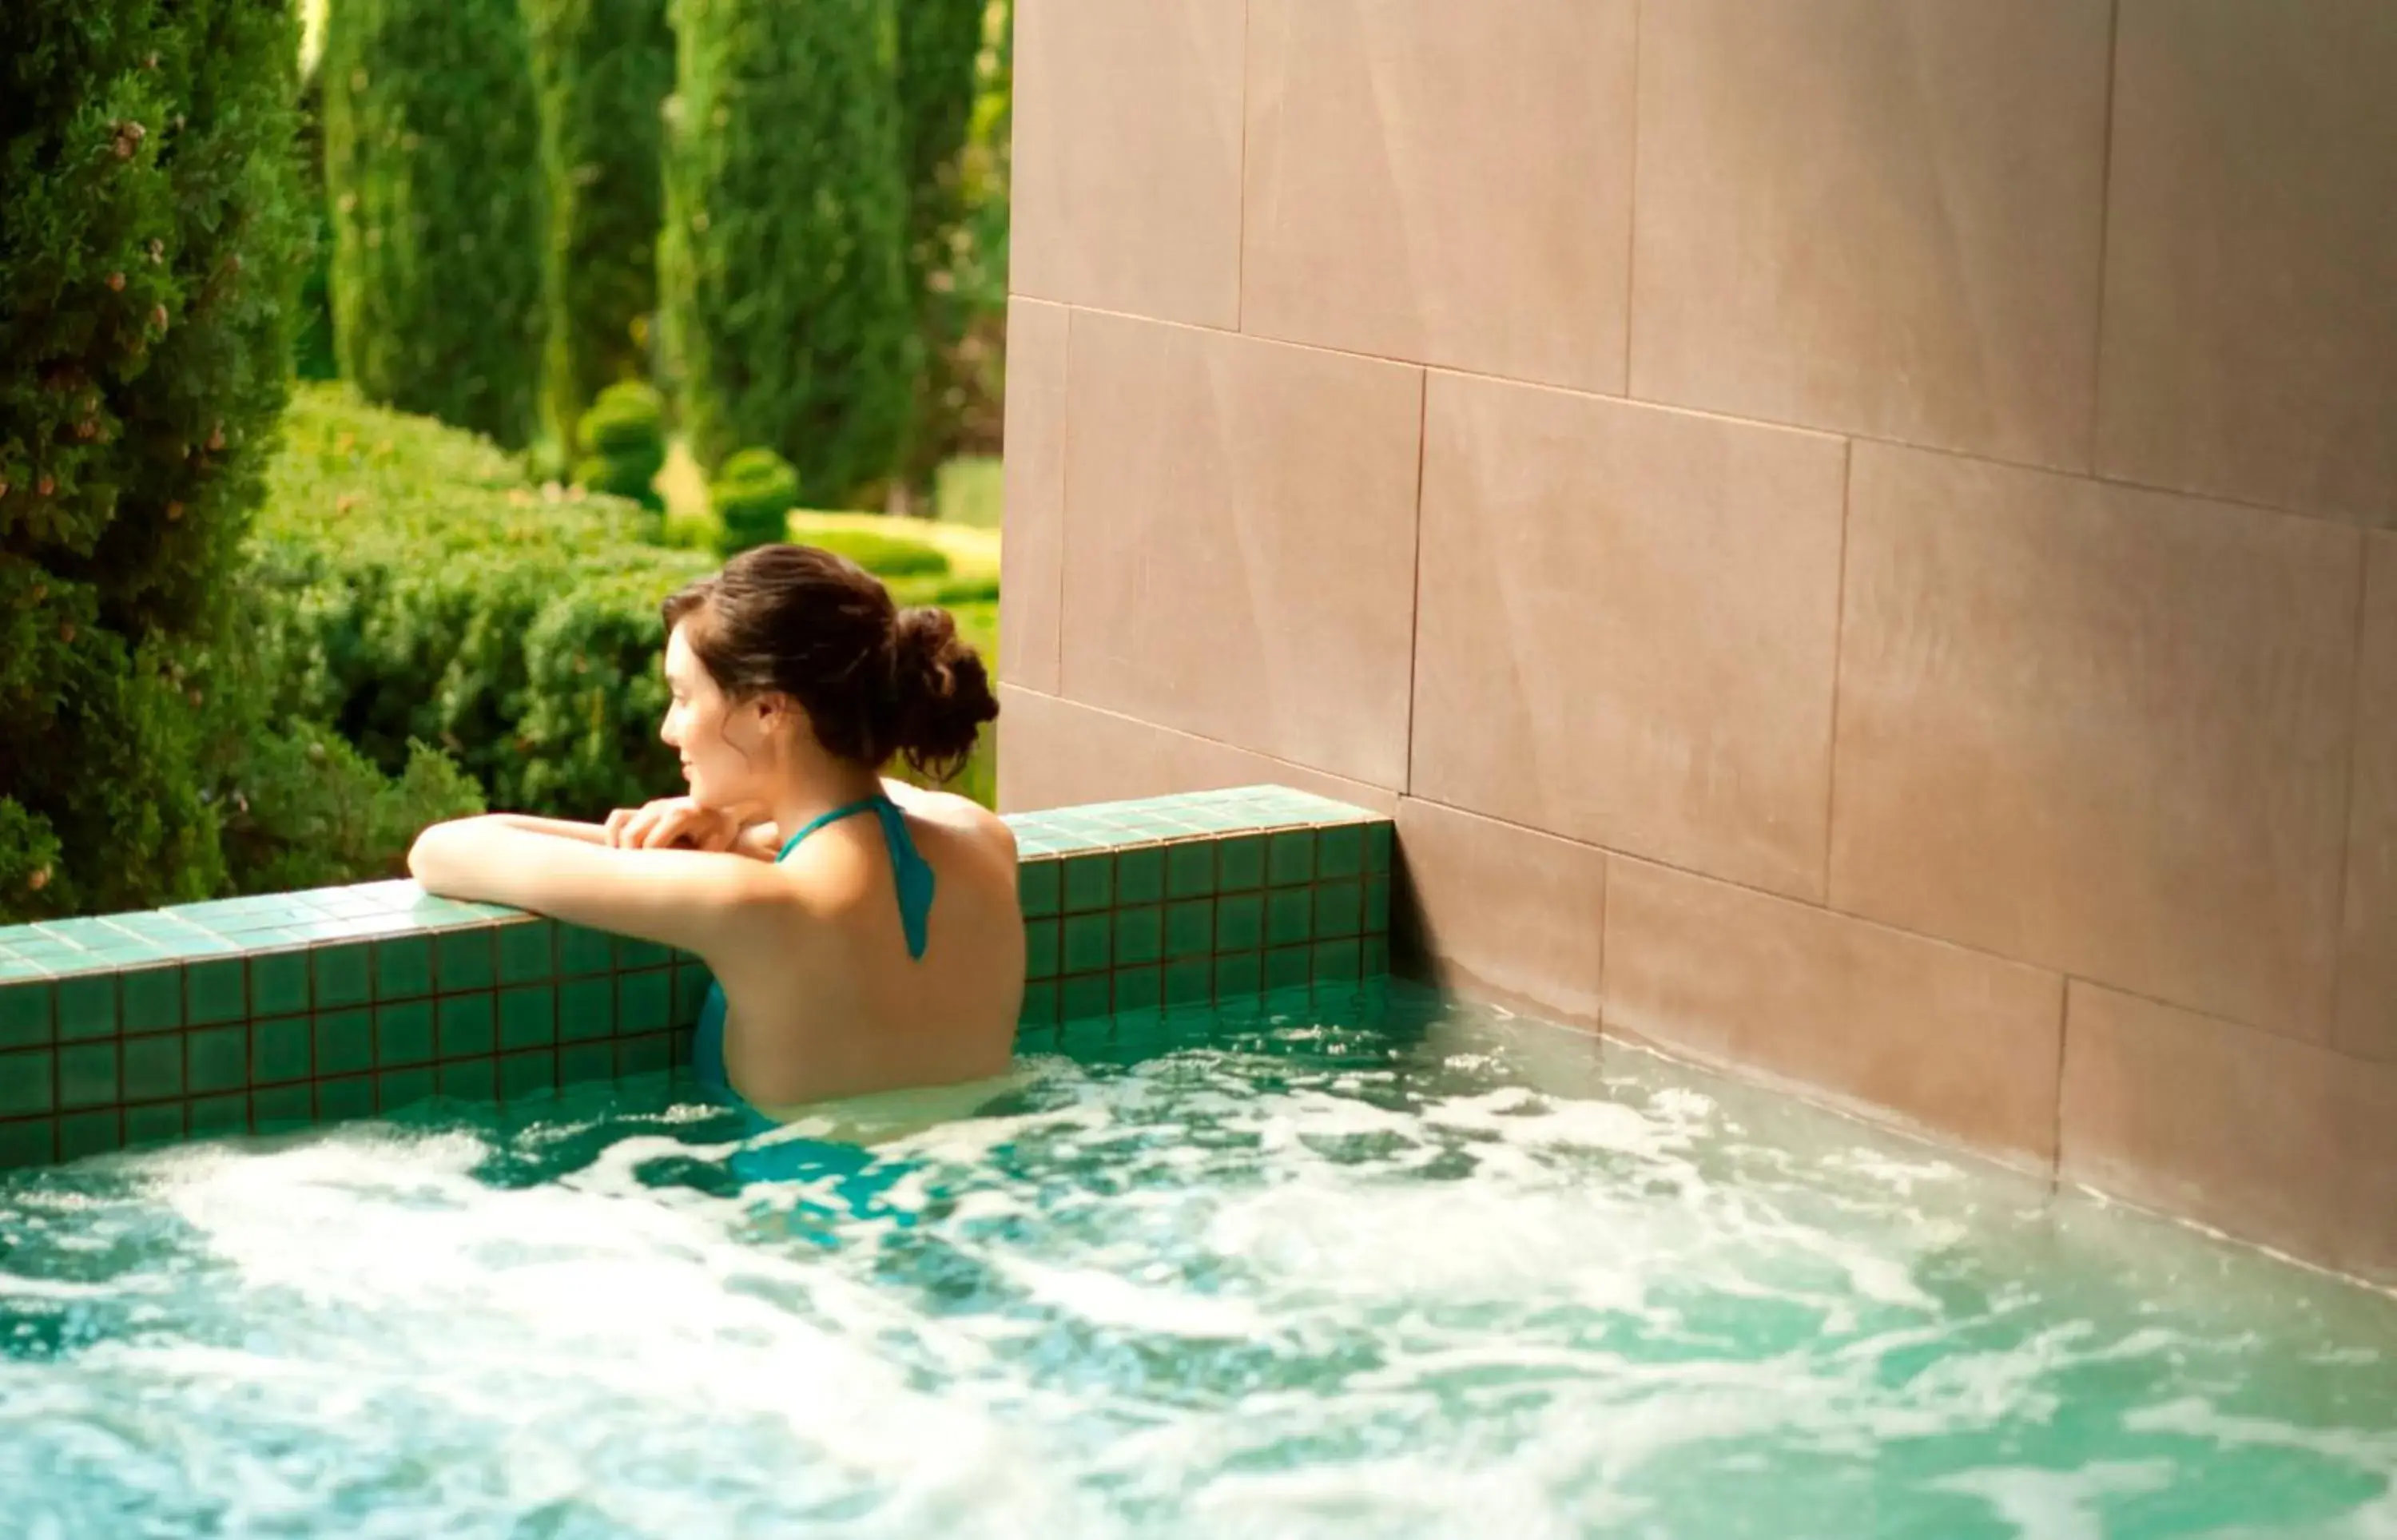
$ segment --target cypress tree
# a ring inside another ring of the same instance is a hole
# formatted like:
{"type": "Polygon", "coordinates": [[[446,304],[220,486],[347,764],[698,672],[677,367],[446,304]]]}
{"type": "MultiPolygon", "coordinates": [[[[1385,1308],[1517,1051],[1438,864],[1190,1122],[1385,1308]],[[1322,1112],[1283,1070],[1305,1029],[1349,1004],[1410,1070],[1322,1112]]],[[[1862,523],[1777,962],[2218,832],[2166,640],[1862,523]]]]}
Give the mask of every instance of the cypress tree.
{"type": "Polygon", "coordinates": [[[370,399],[480,431],[511,449],[529,443],[536,421],[545,321],[542,290],[544,204],[538,115],[526,32],[516,0],[338,0],[328,20],[323,61],[326,175],[334,231],[333,304],[339,370],[370,399]]]}
{"type": "Polygon", "coordinates": [[[290,6],[263,0],[11,0],[0,8],[0,919],[144,906],[208,895],[225,880],[219,823],[199,762],[208,726],[197,664],[216,632],[288,387],[292,294],[305,246],[294,193],[297,33],[290,6]]]}
{"type": "Polygon", "coordinates": [[[662,256],[671,340],[680,376],[682,420],[696,458],[712,471],[743,447],[775,448],[797,470],[801,500],[810,506],[843,506],[895,467],[908,426],[918,348],[905,271],[907,207],[892,72],[896,42],[888,0],[676,0],[677,91],[667,125],[667,216],[662,256]]]}
{"type": "Polygon", "coordinates": [[[984,43],[992,0],[904,0],[897,7],[896,91],[901,125],[902,170],[907,192],[906,275],[921,351],[921,366],[903,480],[912,485],[927,481],[948,447],[951,396],[958,390],[951,376],[950,354],[965,329],[969,308],[953,287],[958,232],[966,209],[963,155],[973,123],[984,43]]]}
{"type": "Polygon", "coordinates": [[[661,111],[673,84],[674,54],[665,0],[524,0],[542,107],[542,164],[548,190],[550,227],[544,256],[548,325],[543,398],[543,429],[572,452],[589,449],[569,436],[603,389],[647,374],[646,325],[657,306],[656,255],[663,208],[661,111]]]}

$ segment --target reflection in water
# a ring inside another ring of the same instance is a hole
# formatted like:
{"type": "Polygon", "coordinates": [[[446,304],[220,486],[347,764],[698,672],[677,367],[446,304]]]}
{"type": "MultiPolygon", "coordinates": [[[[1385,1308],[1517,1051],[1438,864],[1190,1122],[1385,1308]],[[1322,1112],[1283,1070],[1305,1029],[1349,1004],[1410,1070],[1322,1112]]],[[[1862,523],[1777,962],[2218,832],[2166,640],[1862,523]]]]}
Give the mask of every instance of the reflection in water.
{"type": "Polygon", "coordinates": [[[2397,1302],[2118,1213],[1628,1051],[1406,993],[1296,1015],[1119,1027],[1052,1057],[970,1116],[879,1141],[863,1170],[747,1185],[734,1122],[659,1082],[567,1096],[509,1114],[447,1115],[95,1162],[0,1186],[0,1506],[32,1536],[191,1533],[595,1536],[833,1533],[860,1535],[1942,1535],[2386,1534],[2397,1533],[2397,1302]]]}

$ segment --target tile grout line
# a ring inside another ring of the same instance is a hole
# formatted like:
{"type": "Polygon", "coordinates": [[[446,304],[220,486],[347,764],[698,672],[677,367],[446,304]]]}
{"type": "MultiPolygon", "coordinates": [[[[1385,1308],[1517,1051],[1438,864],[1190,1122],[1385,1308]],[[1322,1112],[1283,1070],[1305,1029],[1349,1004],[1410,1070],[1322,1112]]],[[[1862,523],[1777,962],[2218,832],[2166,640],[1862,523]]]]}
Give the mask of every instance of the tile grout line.
{"type": "Polygon", "coordinates": [[[2337,896],[2332,913],[2335,931],[2327,1042],[2339,1043],[2349,972],[2346,937],[2355,838],[2355,807],[2360,776],[2368,659],[2366,656],[2372,592],[2373,541],[2359,535],[2355,620],[2350,656],[2353,674],[2350,684],[2341,813],[2337,896]]]}
{"type": "Polygon", "coordinates": [[[1643,78],[1644,0],[1632,0],[1631,125],[1629,137],[1629,175],[1627,180],[1623,321],[1624,331],[1622,381],[1622,399],[1634,400],[1632,390],[1636,302],[1636,275],[1638,245],[1641,82],[1643,78]]]}
{"type": "Polygon", "coordinates": [[[1426,471],[1427,462],[1429,369],[1419,374],[1418,445],[1413,503],[1409,664],[1409,683],[1399,796],[1411,794],[1414,764],[1417,693],[1420,680],[1426,471]]]}
{"type": "Polygon", "coordinates": [[[2088,415],[2083,439],[2090,477],[2103,480],[2099,475],[2106,329],[2105,321],[2112,220],[2111,182],[2118,135],[2120,49],[2122,0],[2109,0],[2105,101],[2102,110],[2102,138],[2098,200],[2098,231],[2088,415]]]}
{"type": "Polygon", "coordinates": [[[1833,614],[1833,650],[1830,677],[1830,720],[1827,744],[1826,816],[1821,879],[1824,907],[1829,909],[1832,901],[1831,871],[1835,843],[1838,745],[1841,697],[1841,673],[1847,621],[1845,604],[1850,537],[1853,517],[1855,442],[1851,439],[1843,447],[1839,552],[1833,614]]]}

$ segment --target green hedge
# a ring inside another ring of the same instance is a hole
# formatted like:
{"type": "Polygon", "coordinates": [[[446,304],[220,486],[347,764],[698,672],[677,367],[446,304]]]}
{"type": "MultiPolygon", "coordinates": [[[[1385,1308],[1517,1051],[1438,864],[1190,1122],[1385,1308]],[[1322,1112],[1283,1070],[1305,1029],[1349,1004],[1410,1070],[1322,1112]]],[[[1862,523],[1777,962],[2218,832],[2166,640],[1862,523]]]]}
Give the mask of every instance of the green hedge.
{"type": "MultiPolygon", "coordinates": [[[[542,106],[542,162],[551,206],[545,272],[548,316],[543,412],[547,431],[565,440],[607,387],[648,373],[646,326],[657,301],[655,257],[663,213],[662,108],[674,81],[674,46],[665,0],[523,0],[542,106]]],[[[576,455],[592,451],[577,433],[563,446],[576,455]]]]}
{"type": "Polygon", "coordinates": [[[751,447],[731,455],[710,487],[710,501],[716,520],[716,547],[717,554],[727,558],[757,546],[782,541],[787,538],[788,517],[797,497],[799,480],[796,470],[772,449],[751,447]]]}
{"type": "Polygon", "coordinates": [[[515,449],[529,444],[535,429],[546,320],[543,305],[544,191],[537,110],[527,36],[517,0],[341,0],[329,11],[322,62],[326,177],[335,236],[331,286],[340,373],[370,399],[469,428],[515,449]]]}
{"type": "Polygon", "coordinates": [[[675,757],[656,737],[666,698],[658,666],[663,640],[656,607],[667,591],[713,568],[709,558],[641,541],[645,515],[633,504],[607,497],[549,498],[523,488],[510,458],[489,444],[422,419],[370,408],[340,387],[303,387],[295,398],[255,550],[272,599],[262,606],[261,634],[283,689],[278,705],[296,717],[331,724],[386,774],[405,771],[411,738],[447,749],[498,806],[588,818],[672,789],[675,757]]]}
{"type": "Polygon", "coordinates": [[[573,482],[586,489],[633,500],[653,514],[663,514],[665,504],[653,485],[668,456],[663,398],[646,383],[627,380],[605,388],[576,425],[576,441],[583,446],[583,457],[573,469],[573,482]]]}
{"type": "Polygon", "coordinates": [[[814,507],[846,507],[895,468],[913,411],[918,343],[904,259],[908,215],[892,71],[896,41],[890,0],[676,0],[677,86],[667,134],[667,213],[661,252],[661,285],[683,424],[697,460],[712,473],[747,446],[772,447],[797,470],[800,501],[814,507]]]}
{"type": "Polygon", "coordinates": [[[239,0],[11,0],[0,7],[0,920],[154,905],[219,892],[229,883],[211,744],[220,740],[206,669],[287,389],[293,297],[304,247],[294,192],[297,33],[287,7],[239,0]]]}

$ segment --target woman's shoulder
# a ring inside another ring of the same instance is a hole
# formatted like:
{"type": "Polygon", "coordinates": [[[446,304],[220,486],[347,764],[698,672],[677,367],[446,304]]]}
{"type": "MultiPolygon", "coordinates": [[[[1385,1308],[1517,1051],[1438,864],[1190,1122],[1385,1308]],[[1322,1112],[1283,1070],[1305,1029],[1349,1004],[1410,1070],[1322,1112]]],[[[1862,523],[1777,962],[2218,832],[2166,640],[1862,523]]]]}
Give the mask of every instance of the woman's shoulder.
{"type": "Polygon", "coordinates": [[[954,842],[1012,862],[1017,852],[1012,829],[1001,817],[970,799],[954,793],[930,790],[893,780],[885,780],[886,794],[913,821],[928,826],[954,842]]]}

